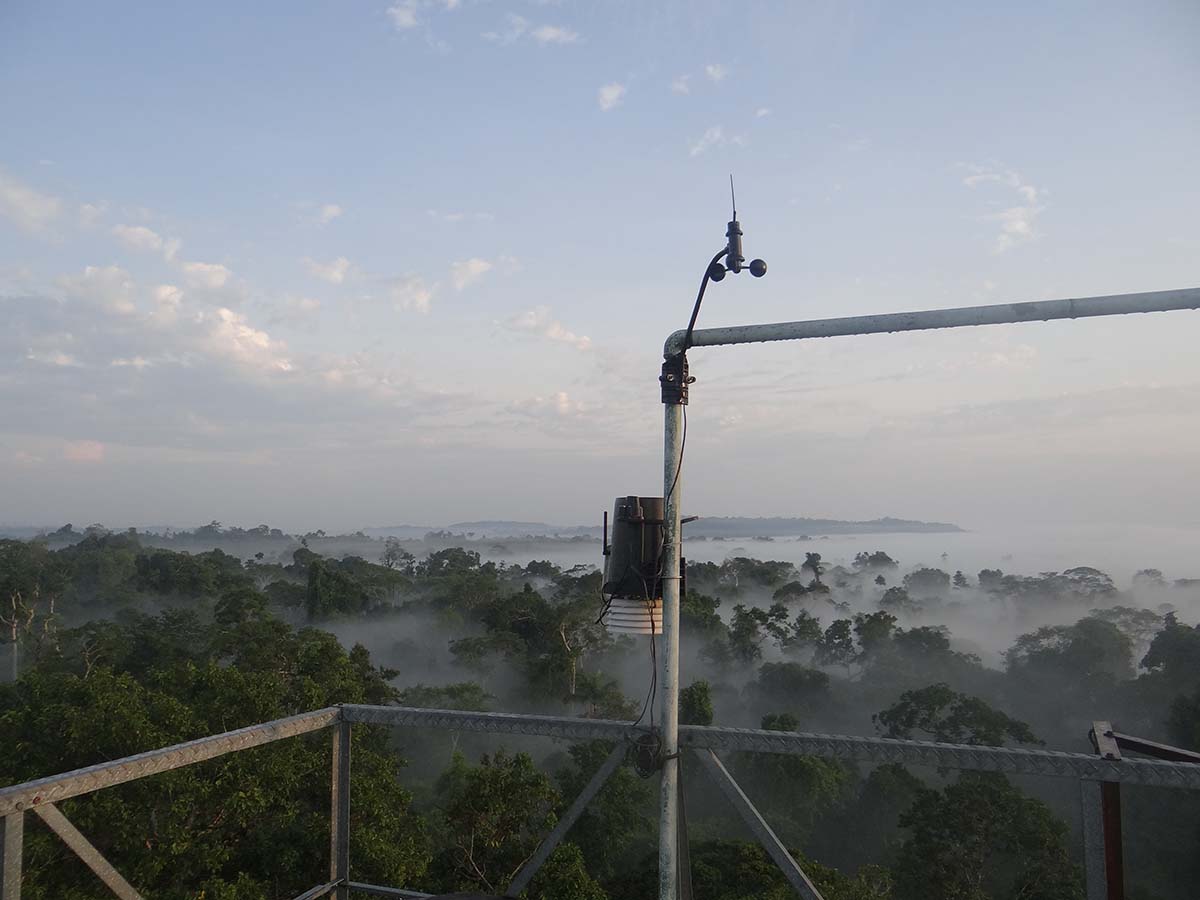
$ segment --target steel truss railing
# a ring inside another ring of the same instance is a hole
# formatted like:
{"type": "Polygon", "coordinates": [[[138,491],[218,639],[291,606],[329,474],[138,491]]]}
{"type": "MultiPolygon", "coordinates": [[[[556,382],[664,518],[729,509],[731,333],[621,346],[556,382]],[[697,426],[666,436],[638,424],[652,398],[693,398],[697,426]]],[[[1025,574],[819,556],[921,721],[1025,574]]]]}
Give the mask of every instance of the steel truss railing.
{"type": "MultiPolygon", "coordinates": [[[[32,811],[68,845],[119,898],[140,900],[140,895],[54,805],[69,798],[290,737],[332,728],[330,880],[309,889],[293,900],[347,899],[351,891],[376,896],[410,898],[430,897],[420,892],[353,881],[350,876],[350,737],[353,724],[427,728],[466,732],[538,736],[567,740],[609,740],[617,746],[509,887],[509,897],[520,893],[616,769],[625,761],[625,745],[644,732],[627,722],[534,715],[470,712],[345,704],[256,725],[0,789],[0,900],[20,900],[25,814],[32,811]]],[[[852,736],[681,725],[680,745],[697,752],[703,765],[805,900],[821,897],[717,757],[717,750],[804,755],[844,760],[1075,779],[1080,781],[1088,900],[1119,896],[1120,886],[1109,884],[1104,859],[1121,853],[1104,821],[1103,787],[1124,784],[1200,790],[1200,763],[1120,758],[1052,751],[1000,748],[852,736]]]]}

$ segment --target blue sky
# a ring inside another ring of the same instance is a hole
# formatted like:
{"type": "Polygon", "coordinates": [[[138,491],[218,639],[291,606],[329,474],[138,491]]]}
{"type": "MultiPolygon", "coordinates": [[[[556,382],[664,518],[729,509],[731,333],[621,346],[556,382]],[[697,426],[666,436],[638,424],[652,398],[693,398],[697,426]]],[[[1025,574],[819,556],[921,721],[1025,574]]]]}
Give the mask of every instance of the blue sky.
{"type": "MultiPolygon", "coordinates": [[[[703,264],[723,243],[728,173],[736,174],[747,253],[769,260],[766,279],[728,279],[709,294],[702,326],[1200,285],[1200,7],[1191,2],[1033,4],[413,2],[98,5],[11,1],[0,7],[0,452],[0,520],[37,523],[222,521],[334,528],[478,518],[590,520],[618,494],[661,491],[657,367],[663,337],[685,322],[703,264]]],[[[686,492],[697,513],[939,517],[978,527],[989,521],[1197,521],[1200,392],[1193,314],[696,352],[686,492]]]]}

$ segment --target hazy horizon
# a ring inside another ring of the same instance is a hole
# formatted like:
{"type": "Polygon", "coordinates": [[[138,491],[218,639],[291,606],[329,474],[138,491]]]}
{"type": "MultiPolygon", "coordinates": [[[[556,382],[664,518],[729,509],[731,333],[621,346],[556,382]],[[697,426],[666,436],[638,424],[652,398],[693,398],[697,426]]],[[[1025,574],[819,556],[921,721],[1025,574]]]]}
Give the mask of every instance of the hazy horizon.
{"type": "MultiPolygon", "coordinates": [[[[724,241],[730,171],[736,175],[746,255],[768,260],[766,278],[731,277],[709,290],[700,326],[1191,287],[1200,283],[1200,56],[1200,5],[1162,0],[1134,7],[770,5],[388,2],[361,5],[209,5],[203,15],[155,4],[72,8],[17,2],[0,9],[0,114],[7,126],[0,159],[0,521],[45,523],[263,521],[304,529],[489,518],[570,523],[595,521],[616,495],[663,493],[658,372],[664,337],[686,323],[703,266],[724,241]]],[[[1109,522],[1196,527],[1200,502],[1200,369],[1194,347],[1200,314],[1180,313],[696,350],[683,493],[688,514],[873,518],[890,515],[984,527],[1109,522]]]]}

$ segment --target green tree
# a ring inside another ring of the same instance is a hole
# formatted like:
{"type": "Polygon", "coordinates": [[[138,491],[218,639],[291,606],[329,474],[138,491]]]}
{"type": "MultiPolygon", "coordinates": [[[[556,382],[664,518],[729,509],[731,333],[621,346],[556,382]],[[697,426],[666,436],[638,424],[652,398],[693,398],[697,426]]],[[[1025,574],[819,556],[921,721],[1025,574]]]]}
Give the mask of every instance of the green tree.
{"type": "Polygon", "coordinates": [[[699,679],[680,691],[679,700],[679,720],[681,724],[698,725],[711,725],[713,721],[714,711],[709,682],[699,679]]]}
{"type": "Polygon", "coordinates": [[[889,738],[912,739],[915,731],[923,738],[941,742],[977,745],[1002,746],[1009,740],[1029,744],[1042,744],[1026,724],[995,709],[979,698],[955,692],[944,682],[916,690],[905,691],[894,705],[872,716],[876,728],[889,738]]]}
{"type": "Polygon", "coordinates": [[[901,847],[895,869],[896,900],[1083,900],[1082,879],[1070,856],[1066,825],[1054,817],[1042,802],[1025,796],[1001,776],[989,773],[968,774],[942,791],[922,789],[911,809],[900,820],[910,835],[901,847]]]}

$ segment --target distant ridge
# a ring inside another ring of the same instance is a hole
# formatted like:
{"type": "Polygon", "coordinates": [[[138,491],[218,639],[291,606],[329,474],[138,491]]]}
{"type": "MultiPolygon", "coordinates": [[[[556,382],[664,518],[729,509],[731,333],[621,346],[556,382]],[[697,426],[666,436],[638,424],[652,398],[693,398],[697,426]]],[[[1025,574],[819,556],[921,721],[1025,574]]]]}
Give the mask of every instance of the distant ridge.
{"type": "MultiPolygon", "coordinates": [[[[955,524],[884,517],[866,521],[855,521],[798,517],[703,517],[685,526],[685,534],[690,537],[729,538],[771,537],[801,535],[915,533],[959,533],[965,530],[955,524]]],[[[419,538],[429,532],[442,531],[458,535],[471,535],[477,539],[549,536],[571,537],[592,535],[598,537],[602,529],[597,525],[581,525],[567,526],[536,522],[493,520],[454,523],[443,527],[404,525],[363,529],[366,534],[377,537],[419,538]]]]}
{"type": "Polygon", "coordinates": [[[965,530],[951,523],[927,522],[887,517],[864,521],[855,521],[807,518],[770,517],[760,518],[738,517],[703,517],[685,527],[685,534],[695,537],[741,537],[840,534],[911,533],[959,533],[965,530]]]}

